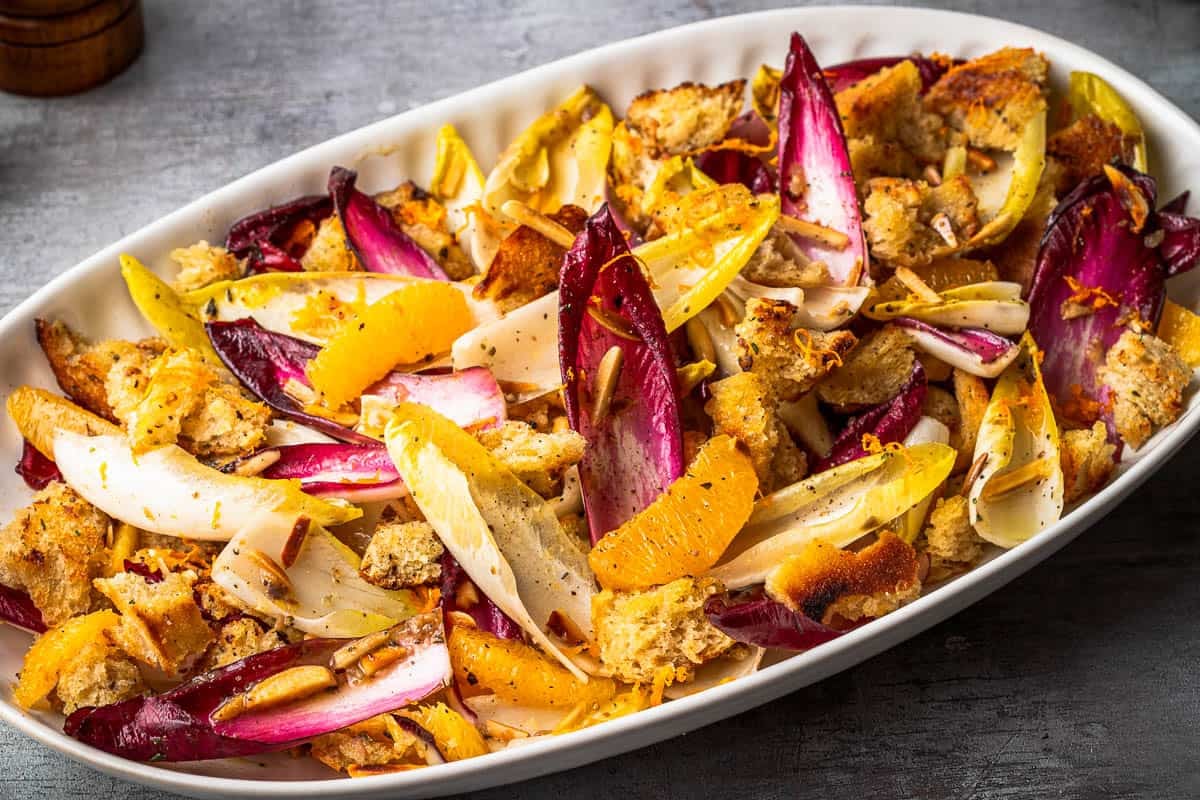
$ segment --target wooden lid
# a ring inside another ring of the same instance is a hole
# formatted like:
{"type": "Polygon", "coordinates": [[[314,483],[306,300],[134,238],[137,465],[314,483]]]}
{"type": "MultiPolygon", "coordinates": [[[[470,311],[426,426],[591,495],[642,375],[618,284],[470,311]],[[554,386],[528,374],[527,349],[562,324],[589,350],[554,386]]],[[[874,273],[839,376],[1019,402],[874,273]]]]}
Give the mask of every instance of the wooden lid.
{"type": "Polygon", "coordinates": [[[137,57],[143,43],[142,11],[139,0],[93,0],[85,4],[77,0],[0,0],[0,90],[36,96],[62,95],[81,91],[103,82],[116,75],[137,57]],[[72,9],[65,13],[48,13],[59,9],[72,9]]]}

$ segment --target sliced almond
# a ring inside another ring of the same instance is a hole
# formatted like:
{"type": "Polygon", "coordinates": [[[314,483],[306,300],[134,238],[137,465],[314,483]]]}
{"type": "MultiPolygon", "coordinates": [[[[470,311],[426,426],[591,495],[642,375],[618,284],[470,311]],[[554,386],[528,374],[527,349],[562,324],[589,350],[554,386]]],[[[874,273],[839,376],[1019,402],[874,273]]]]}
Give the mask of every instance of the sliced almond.
{"type": "Polygon", "coordinates": [[[834,229],[809,221],[799,219],[785,214],[780,216],[777,224],[780,229],[792,234],[823,243],[836,250],[842,250],[849,246],[850,241],[847,235],[834,229]]]}
{"type": "Polygon", "coordinates": [[[268,555],[255,548],[246,548],[244,551],[247,559],[257,567],[260,572],[260,580],[267,594],[271,599],[281,603],[295,603],[295,590],[284,568],[268,555]]]}
{"type": "Polygon", "coordinates": [[[941,296],[913,271],[906,267],[901,266],[896,269],[894,274],[897,280],[903,284],[908,290],[918,297],[921,301],[935,303],[941,302],[941,296]]]}
{"type": "Polygon", "coordinates": [[[336,671],[340,671],[350,668],[365,656],[388,643],[390,631],[382,630],[357,639],[340,648],[331,655],[330,666],[336,671]]]}
{"type": "Polygon", "coordinates": [[[337,686],[336,674],[327,667],[319,665],[305,665],[284,670],[261,681],[242,695],[235,696],[212,713],[213,720],[224,721],[249,712],[265,710],[307,698],[317,693],[337,686]]]}
{"type": "Polygon", "coordinates": [[[605,354],[601,359],[596,371],[594,387],[594,403],[592,411],[592,425],[598,424],[608,412],[619,380],[624,358],[622,348],[614,345],[605,354]]]}
{"type": "Polygon", "coordinates": [[[242,476],[255,476],[260,474],[266,469],[279,461],[281,454],[278,450],[266,450],[248,457],[239,462],[234,468],[233,473],[242,476]]]}
{"type": "Polygon", "coordinates": [[[1004,473],[993,476],[987,483],[980,495],[982,499],[990,501],[1000,498],[1039,480],[1047,478],[1051,474],[1054,464],[1053,460],[1048,457],[1042,457],[1004,473]]]}
{"type": "Polygon", "coordinates": [[[518,223],[532,229],[563,248],[570,249],[573,245],[576,237],[566,228],[557,222],[522,202],[517,200],[509,200],[502,205],[501,210],[503,214],[518,223]]]}
{"type": "Polygon", "coordinates": [[[306,517],[300,516],[296,521],[293,528],[283,546],[280,557],[282,564],[285,568],[290,568],[295,562],[311,529],[311,521],[306,517]]]}
{"type": "Polygon", "coordinates": [[[358,662],[358,668],[364,677],[371,677],[386,667],[405,658],[410,654],[410,650],[402,645],[391,644],[379,648],[363,656],[358,662]]]}

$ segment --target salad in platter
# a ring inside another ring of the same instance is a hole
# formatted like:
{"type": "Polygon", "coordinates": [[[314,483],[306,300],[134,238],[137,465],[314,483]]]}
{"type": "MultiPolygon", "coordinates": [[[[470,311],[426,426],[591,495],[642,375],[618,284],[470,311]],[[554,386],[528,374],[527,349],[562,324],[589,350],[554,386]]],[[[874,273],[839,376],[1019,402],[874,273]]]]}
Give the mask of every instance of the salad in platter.
{"type": "Polygon", "coordinates": [[[797,33],[781,65],[715,87],[688,83],[639,95],[621,118],[587,86],[532,123],[485,174],[453,127],[442,128],[431,183],[364,193],[353,170],[334,165],[325,194],[297,198],[238,220],[220,246],[201,241],[170,253],[178,269],[169,282],[127,255],[120,266],[132,300],[158,335],[139,341],[94,340],[60,320],[39,319],[36,332],[59,390],[22,386],[7,397],[7,411],[25,443],[17,470],[36,493],[0,536],[0,618],[35,634],[13,692],[21,708],[61,711],[67,735],[137,761],[192,761],[291,750],[352,776],[418,769],[581,729],[754,673],[767,654],[811,649],[889,613],[996,552],[1036,536],[1109,480],[1120,458],[1177,418],[1200,353],[1200,317],[1166,299],[1167,280],[1200,261],[1200,220],[1187,216],[1187,194],[1161,203],[1139,119],[1102,77],[1074,72],[1064,95],[1050,91],[1046,58],[1031,49],[1007,48],[969,61],[931,53],[821,67],[797,33]]]}

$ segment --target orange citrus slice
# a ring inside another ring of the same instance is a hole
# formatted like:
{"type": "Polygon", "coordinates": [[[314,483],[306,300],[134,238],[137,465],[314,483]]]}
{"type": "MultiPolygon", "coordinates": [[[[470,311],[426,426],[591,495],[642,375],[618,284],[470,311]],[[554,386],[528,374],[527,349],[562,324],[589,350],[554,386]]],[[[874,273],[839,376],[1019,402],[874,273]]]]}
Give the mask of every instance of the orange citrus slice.
{"type": "Polygon", "coordinates": [[[432,705],[420,706],[400,712],[399,716],[403,716],[415,722],[431,734],[436,742],[438,750],[449,762],[487,754],[489,751],[479,731],[460,714],[442,703],[437,703],[432,705]]]}
{"type": "Polygon", "coordinates": [[[1174,347],[1187,364],[1194,368],[1200,365],[1200,317],[1188,309],[1167,300],[1163,309],[1157,332],[1158,337],[1174,347]]]}
{"type": "Polygon", "coordinates": [[[758,483],[751,459],[740,450],[732,437],[721,435],[706,441],[685,473],[643,511],[603,538],[590,552],[589,561],[601,586],[616,590],[636,590],[667,583],[680,577],[703,574],[716,563],[750,516],[758,483]]]}
{"type": "Polygon", "coordinates": [[[74,657],[90,644],[97,641],[120,620],[118,615],[109,609],[70,619],[41,635],[28,650],[25,656],[18,683],[14,690],[14,698],[19,706],[27,710],[46,697],[54,690],[63,671],[74,657]]]}
{"type": "Polygon", "coordinates": [[[473,326],[473,318],[462,291],[453,284],[439,281],[420,281],[401,287],[351,317],[326,344],[308,366],[308,377],[329,407],[337,408],[358,397],[365,388],[382,378],[397,365],[413,365],[449,351],[453,341],[473,326]]]}

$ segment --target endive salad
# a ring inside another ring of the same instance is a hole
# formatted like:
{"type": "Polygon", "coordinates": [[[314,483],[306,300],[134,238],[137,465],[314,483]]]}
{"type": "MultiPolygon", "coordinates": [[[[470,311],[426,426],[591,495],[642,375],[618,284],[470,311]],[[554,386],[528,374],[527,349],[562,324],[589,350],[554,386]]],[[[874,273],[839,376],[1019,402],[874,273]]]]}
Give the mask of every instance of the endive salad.
{"type": "Polygon", "coordinates": [[[333,166],[326,193],[289,200],[237,220],[220,246],[201,242],[172,251],[173,272],[121,258],[130,297],[157,335],[140,341],[92,340],[63,320],[39,319],[36,332],[60,391],[20,386],[6,403],[25,448],[17,470],[36,493],[0,536],[0,618],[35,634],[13,692],[22,708],[62,711],[66,733],[107,752],[142,761],[188,761],[291,750],[352,776],[416,769],[581,729],[756,672],[765,659],[813,648],[891,612],[992,555],[1036,536],[1109,480],[1121,458],[1178,417],[1200,354],[1200,317],[1166,299],[1169,280],[1200,261],[1200,220],[1187,216],[1187,193],[1160,205],[1146,138],[1133,108],[1100,76],[1075,72],[1060,94],[1051,90],[1044,56],[1013,47],[967,61],[933,53],[820,66],[798,33],[780,63],[716,87],[690,83],[640,94],[621,115],[585,86],[533,122],[485,172],[452,126],[441,129],[430,182],[368,192],[353,169],[333,166]]]}

